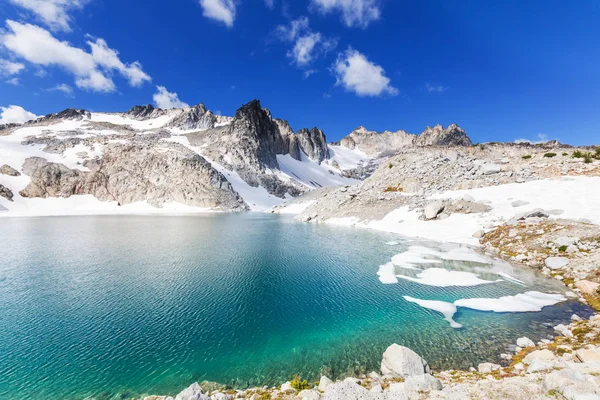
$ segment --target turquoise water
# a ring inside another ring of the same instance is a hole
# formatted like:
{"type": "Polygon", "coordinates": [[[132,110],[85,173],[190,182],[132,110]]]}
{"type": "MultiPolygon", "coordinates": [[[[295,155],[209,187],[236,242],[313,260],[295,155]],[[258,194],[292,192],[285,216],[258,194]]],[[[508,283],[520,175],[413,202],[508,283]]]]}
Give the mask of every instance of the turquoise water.
{"type": "MultiPolygon", "coordinates": [[[[378,369],[384,348],[394,342],[409,346],[424,356],[434,368],[466,367],[497,358],[514,339],[526,335],[535,340],[552,333],[551,325],[568,320],[572,312],[587,313],[577,302],[565,302],[537,313],[501,314],[461,309],[454,318],[465,327],[453,330],[439,314],[403,300],[402,296],[453,301],[465,297],[496,297],[532,290],[561,289],[556,282],[533,276],[528,270],[517,275],[527,282],[527,288],[508,282],[461,288],[436,288],[405,281],[392,285],[381,285],[376,274],[378,267],[407,246],[384,244],[398,237],[366,230],[298,223],[289,218],[259,214],[184,217],[72,217],[0,219],[0,399],[34,399],[129,398],[143,394],[174,394],[194,381],[212,380],[240,387],[281,383],[295,374],[314,380],[323,372],[335,377],[378,369]]],[[[466,263],[447,263],[446,268],[470,268],[466,263]]]]}

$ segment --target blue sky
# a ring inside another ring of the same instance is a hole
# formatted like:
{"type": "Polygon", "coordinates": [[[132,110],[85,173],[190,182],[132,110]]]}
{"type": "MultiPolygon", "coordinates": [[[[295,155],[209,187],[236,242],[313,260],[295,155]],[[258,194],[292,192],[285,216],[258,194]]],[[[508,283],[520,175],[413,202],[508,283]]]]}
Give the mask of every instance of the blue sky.
{"type": "MultiPolygon", "coordinates": [[[[39,116],[73,106],[96,111],[124,111],[137,104],[159,103],[164,106],[204,102],[209,109],[228,115],[255,97],[277,117],[288,119],[294,129],[317,126],[324,130],[329,140],[338,140],[360,125],[376,131],[404,129],[417,134],[428,125],[458,123],[476,142],[547,138],[575,144],[600,144],[600,1],[527,1],[433,0],[427,1],[365,0],[180,0],[169,2],[151,0],[3,0],[0,6],[0,105],[6,112],[12,104],[39,116]]],[[[4,112],[4,121],[16,114],[4,112]]]]}

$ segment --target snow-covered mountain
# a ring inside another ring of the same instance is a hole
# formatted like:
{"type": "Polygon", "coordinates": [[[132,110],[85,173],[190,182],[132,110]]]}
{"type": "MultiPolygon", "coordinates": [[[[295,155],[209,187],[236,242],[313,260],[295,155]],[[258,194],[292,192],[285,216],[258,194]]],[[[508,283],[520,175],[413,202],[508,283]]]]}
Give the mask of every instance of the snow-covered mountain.
{"type": "MultiPolygon", "coordinates": [[[[150,106],[136,106],[124,113],[103,113],[71,108],[21,125],[0,126],[0,210],[5,215],[29,215],[170,212],[265,210],[312,189],[328,186],[350,185],[367,176],[380,153],[389,150],[378,144],[381,134],[370,135],[370,142],[354,132],[338,144],[328,144],[324,133],[317,128],[294,131],[286,121],[274,118],[256,99],[238,109],[234,117],[219,116],[206,109],[203,104],[187,108],[164,110],[150,106]],[[383,151],[377,153],[371,150],[373,146],[383,151]]],[[[434,140],[441,141],[439,131],[434,140]]]]}

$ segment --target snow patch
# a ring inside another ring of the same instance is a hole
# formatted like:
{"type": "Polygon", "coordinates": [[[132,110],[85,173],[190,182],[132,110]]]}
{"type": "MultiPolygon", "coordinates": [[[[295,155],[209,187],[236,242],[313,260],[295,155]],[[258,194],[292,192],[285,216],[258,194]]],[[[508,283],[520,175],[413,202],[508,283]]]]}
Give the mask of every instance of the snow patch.
{"type": "Polygon", "coordinates": [[[443,268],[430,268],[421,272],[414,277],[411,277],[403,275],[397,275],[397,277],[403,279],[425,285],[440,287],[463,286],[474,286],[504,281],[503,280],[489,281],[481,279],[475,273],[460,271],[450,271],[443,268]]]}

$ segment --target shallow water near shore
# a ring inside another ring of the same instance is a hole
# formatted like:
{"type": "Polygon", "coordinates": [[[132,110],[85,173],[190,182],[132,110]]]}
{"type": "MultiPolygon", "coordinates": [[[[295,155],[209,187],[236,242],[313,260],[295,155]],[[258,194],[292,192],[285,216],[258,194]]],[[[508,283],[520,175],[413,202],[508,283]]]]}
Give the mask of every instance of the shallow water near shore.
{"type": "MultiPolygon", "coordinates": [[[[467,298],[494,298],[536,290],[542,292],[565,292],[560,283],[519,268],[510,273],[525,284],[507,280],[475,286],[430,286],[404,279],[388,286],[378,280],[377,268],[413,244],[394,235],[362,229],[298,223],[288,216],[251,214],[168,217],[135,216],[8,218],[0,220],[0,399],[35,399],[130,398],[144,394],[175,394],[193,381],[211,380],[239,387],[280,384],[297,374],[314,381],[323,373],[335,378],[379,369],[382,352],[392,343],[403,344],[421,354],[435,369],[468,367],[483,361],[497,361],[508,345],[523,335],[538,340],[552,334],[552,326],[567,321],[574,312],[586,317],[590,311],[575,301],[562,302],[538,312],[498,313],[459,308],[453,318],[464,327],[453,330],[441,314],[404,300],[403,296],[451,302],[467,298]]],[[[445,261],[435,267],[466,271],[478,270],[481,279],[490,279],[483,266],[461,261],[445,261]]]]}

